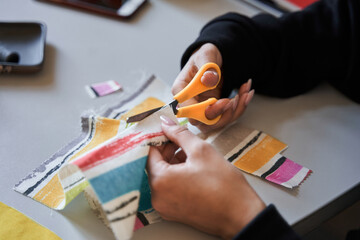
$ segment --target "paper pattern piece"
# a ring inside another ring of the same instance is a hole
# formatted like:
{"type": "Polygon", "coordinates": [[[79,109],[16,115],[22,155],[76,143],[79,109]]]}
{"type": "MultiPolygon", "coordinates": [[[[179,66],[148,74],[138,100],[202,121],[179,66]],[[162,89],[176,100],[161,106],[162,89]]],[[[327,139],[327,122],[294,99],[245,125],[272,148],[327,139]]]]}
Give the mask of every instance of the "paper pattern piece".
{"type": "MultiPolygon", "coordinates": [[[[62,209],[75,197],[87,187],[91,187],[99,201],[105,216],[117,239],[130,239],[133,230],[162,220],[152,207],[150,189],[148,185],[145,167],[149,145],[160,144],[166,141],[161,131],[159,116],[154,114],[137,124],[129,124],[125,121],[127,117],[155,107],[161,106],[166,102],[170,102],[172,98],[169,87],[155,77],[151,77],[135,92],[123,101],[98,116],[82,117],[82,134],[52,156],[15,186],[15,190],[48,206],[55,209],[62,209]]],[[[205,138],[236,167],[244,171],[289,188],[297,187],[311,171],[282,156],[281,152],[287,148],[286,144],[260,131],[246,128],[238,124],[235,124],[205,138]]],[[[176,119],[172,112],[165,109],[160,114],[166,115],[171,118],[176,119]]]]}
{"type": "Polygon", "coordinates": [[[94,98],[104,96],[115,92],[120,90],[122,87],[120,84],[113,80],[108,80],[110,81],[100,82],[102,83],[97,83],[85,86],[85,88],[88,93],[90,97],[94,98]]]}
{"type": "Polygon", "coordinates": [[[28,240],[62,240],[57,235],[48,229],[42,226],[15,209],[1,202],[0,203],[0,239],[5,239],[28,240]]]}

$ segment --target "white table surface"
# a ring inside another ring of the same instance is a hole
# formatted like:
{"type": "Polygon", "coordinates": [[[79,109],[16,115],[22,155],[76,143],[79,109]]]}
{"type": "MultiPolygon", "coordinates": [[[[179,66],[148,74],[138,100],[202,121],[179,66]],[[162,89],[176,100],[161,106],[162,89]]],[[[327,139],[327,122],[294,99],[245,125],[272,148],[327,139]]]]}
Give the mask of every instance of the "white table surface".
{"type": "MultiPolygon", "coordinates": [[[[132,91],[143,74],[155,74],[170,85],[179,71],[180,57],[187,46],[194,40],[202,26],[213,17],[233,10],[251,16],[259,11],[237,1],[203,0],[166,0],[150,1],[131,21],[121,21],[30,0],[0,0],[0,21],[43,21],[47,26],[46,60],[42,72],[29,75],[0,75],[0,201],[17,209],[53,231],[64,239],[113,239],[113,235],[91,211],[84,198],[81,194],[62,211],[55,211],[14,191],[13,186],[29,172],[65,144],[77,136],[80,129],[80,116],[85,111],[113,105],[132,91]],[[118,80],[124,87],[124,93],[91,100],[84,89],[84,85],[110,79],[118,80]]],[[[305,95],[285,100],[277,99],[256,95],[241,121],[247,126],[262,130],[288,144],[289,148],[283,155],[315,171],[297,190],[289,190],[250,175],[245,176],[266,203],[274,203],[287,221],[301,234],[308,232],[322,221],[359,199],[360,161],[360,106],[350,101],[329,86],[323,85],[305,95]]],[[[163,222],[146,227],[136,232],[133,239],[213,239],[213,237],[178,223],[163,222]]]]}

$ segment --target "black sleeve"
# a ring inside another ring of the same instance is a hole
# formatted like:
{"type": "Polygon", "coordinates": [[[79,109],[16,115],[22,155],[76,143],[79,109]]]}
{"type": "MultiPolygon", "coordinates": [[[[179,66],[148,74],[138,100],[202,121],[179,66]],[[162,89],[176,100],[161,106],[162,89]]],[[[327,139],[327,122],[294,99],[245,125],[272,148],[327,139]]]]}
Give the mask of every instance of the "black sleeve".
{"type": "Polygon", "coordinates": [[[279,18],[266,14],[261,14],[251,18],[234,13],[229,13],[216,18],[205,25],[196,41],[184,53],[181,64],[184,65],[195,49],[207,42],[215,44],[219,49],[223,58],[222,72],[224,77],[223,96],[227,96],[233,88],[237,88],[249,79],[253,78],[253,86],[258,93],[281,97],[288,97],[301,94],[313,88],[323,81],[327,81],[354,101],[360,102],[360,95],[356,84],[360,79],[359,43],[360,39],[360,2],[356,0],[322,0],[311,5],[302,11],[286,14],[279,18]]]}
{"type": "Polygon", "coordinates": [[[281,216],[276,209],[274,205],[271,204],[256,217],[241,231],[232,239],[235,240],[240,240],[244,239],[249,240],[267,239],[280,240],[299,240],[299,237],[281,216]]]}

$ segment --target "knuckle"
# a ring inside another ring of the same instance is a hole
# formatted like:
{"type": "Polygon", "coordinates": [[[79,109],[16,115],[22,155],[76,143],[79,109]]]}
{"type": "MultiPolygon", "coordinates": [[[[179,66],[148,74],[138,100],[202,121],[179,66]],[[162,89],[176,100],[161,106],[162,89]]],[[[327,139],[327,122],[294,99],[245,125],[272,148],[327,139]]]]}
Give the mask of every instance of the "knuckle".
{"type": "Polygon", "coordinates": [[[178,93],[179,92],[178,89],[178,87],[179,89],[178,84],[175,83],[172,87],[171,90],[172,94],[174,95],[178,93]]]}
{"type": "Polygon", "coordinates": [[[173,132],[175,135],[181,135],[185,134],[188,130],[185,126],[179,126],[177,125],[173,132]]]}
{"type": "Polygon", "coordinates": [[[194,151],[193,151],[190,153],[191,157],[197,158],[198,157],[202,157],[205,153],[209,152],[209,151],[211,148],[209,144],[203,141],[196,141],[193,146],[194,146],[194,151]]]}
{"type": "Polygon", "coordinates": [[[195,63],[199,61],[201,59],[201,55],[197,54],[195,54],[194,58],[194,62],[189,68],[188,74],[187,76],[190,80],[195,76],[199,69],[196,65],[195,63]]]}

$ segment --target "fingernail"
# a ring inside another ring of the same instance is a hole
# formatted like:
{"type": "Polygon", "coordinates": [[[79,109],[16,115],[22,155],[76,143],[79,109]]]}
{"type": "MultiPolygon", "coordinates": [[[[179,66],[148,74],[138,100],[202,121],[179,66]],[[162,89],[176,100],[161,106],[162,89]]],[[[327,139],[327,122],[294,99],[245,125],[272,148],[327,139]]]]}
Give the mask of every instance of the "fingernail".
{"type": "Polygon", "coordinates": [[[249,106],[248,105],[252,99],[254,95],[254,89],[250,91],[246,97],[244,104],[245,106],[249,106]]]}
{"type": "Polygon", "coordinates": [[[249,92],[251,88],[252,84],[252,79],[250,78],[247,83],[247,92],[249,92]]]}
{"type": "Polygon", "coordinates": [[[162,115],[161,114],[160,118],[164,124],[169,126],[176,125],[176,123],[171,119],[166,116],[162,115]]]}
{"type": "Polygon", "coordinates": [[[239,97],[238,93],[234,98],[233,101],[234,101],[233,106],[233,111],[235,111],[238,105],[239,97]]]}
{"type": "Polygon", "coordinates": [[[209,70],[205,72],[201,78],[201,82],[205,85],[210,87],[214,86],[218,83],[219,79],[218,73],[215,71],[214,71],[209,70]],[[211,76],[204,77],[209,74],[211,74],[214,76],[210,77],[211,76]]]}

